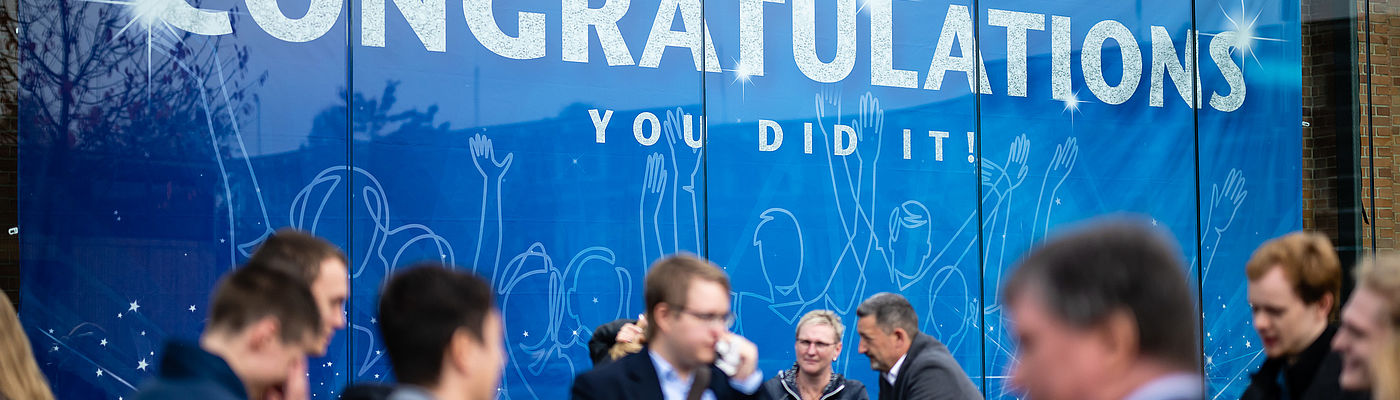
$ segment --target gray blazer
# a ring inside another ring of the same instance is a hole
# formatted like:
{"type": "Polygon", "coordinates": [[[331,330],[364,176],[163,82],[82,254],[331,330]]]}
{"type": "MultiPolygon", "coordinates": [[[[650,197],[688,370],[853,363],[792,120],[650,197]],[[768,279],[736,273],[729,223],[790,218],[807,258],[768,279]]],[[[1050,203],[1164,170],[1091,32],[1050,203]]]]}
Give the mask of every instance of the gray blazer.
{"type": "Polygon", "coordinates": [[[896,376],[894,385],[890,385],[882,376],[879,380],[879,400],[903,400],[907,399],[928,400],[983,400],[979,389],[956,362],[949,351],[941,342],[929,335],[919,332],[914,335],[912,343],[896,376]]]}

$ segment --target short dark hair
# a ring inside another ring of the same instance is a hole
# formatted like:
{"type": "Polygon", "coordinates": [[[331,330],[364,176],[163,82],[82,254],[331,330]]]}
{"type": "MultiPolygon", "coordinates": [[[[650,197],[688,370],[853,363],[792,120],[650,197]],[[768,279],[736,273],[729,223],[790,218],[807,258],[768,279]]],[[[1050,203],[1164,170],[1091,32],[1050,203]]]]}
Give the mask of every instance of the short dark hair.
{"type": "Polygon", "coordinates": [[[919,332],[918,327],[918,316],[909,301],[901,295],[888,292],[880,292],[865,300],[858,306],[856,312],[858,319],[873,315],[876,323],[884,332],[889,333],[898,328],[905,330],[908,334],[913,335],[919,332]]]}
{"type": "Polygon", "coordinates": [[[303,281],[284,272],[285,266],[265,265],[265,261],[251,261],[242,267],[228,273],[219,281],[212,295],[209,316],[209,329],[237,332],[258,321],[273,316],[279,323],[281,340],[285,343],[297,343],[320,331],[322,327],[318,308],[307,284],[303,281]]]}
{"type": "Polygon", "coordinates": [[[1197,312],[1177,250],[1169,241],[1141,223],[1111,219],[1052,239],[1027,255],[1012,274],[1004,290],[1004,297],[1009,304],[1028,290],[1035,294],[1053,317],[1077,328],[1092,328],[1102,323],[1115,312],[1128,312],[1136,322],[1140,354],[1177,368],[1195,370],[1199,366],[1198,327],[1197,312]]]}
{"type": "Polygon", "coordinates": [[[284,272],[295,276],[309,283],[315,281],[325,260],[334,258],[348,265],[348,258],[337,246],[321,238],[304,231],[291,228],[283,228],[270,235],[261,243],[250,257],[250,264],[254,261],[260,261],[259,265],[263,265],[283,268],[284,272]],[[270,263],[264,261],[279,260],[282,262],[270,263]]]}
{"type": "MultiPolygon", "coordinates": [[[[730,290],[730,282],[724,271],[714,264],[691,254],[677,254],[657,260],[649,269],[644,279],[645,314],[649,321],[655,321],[654,311],[657,305],[665,303],[674,308],[680,309],[685,307],[691,282],[697,279],[717,283],[727,292],[730,290]]],[[[655,323],[649,323],[645,333],[647,339],[653,338],[656,332],[655,323]]]]}
{"type": "Polygon", "coordinates": [[[442,361],[452,337],[458,330],[463,330],[475,339],[485,341],[484,321],[494,308],[490,285],[484,280],[470,272],[453,270],[448,266],[436,263],[420,263],[394,274],[384,286],[379,302],[379,319],[380,329],[393,370],[399,381],[420,386],[434,386],[440,379],[442,361]]]}

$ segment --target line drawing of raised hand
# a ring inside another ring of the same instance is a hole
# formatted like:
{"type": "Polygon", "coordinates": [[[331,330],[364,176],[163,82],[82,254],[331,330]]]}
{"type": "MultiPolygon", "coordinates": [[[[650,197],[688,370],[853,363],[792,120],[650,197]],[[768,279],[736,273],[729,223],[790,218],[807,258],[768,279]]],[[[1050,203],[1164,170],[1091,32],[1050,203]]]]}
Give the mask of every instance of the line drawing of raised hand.
{"type": "Polygon", "coordinates": [[[672,251],[681,251],[679,228],[681,222],[677,211],[681,206],[681,198],[676,189],[686,192],[689,198],[692,220],[687,222],[693,226],[694,244],[692,249],[697,251],[702,248],[703,237],[700,231],[700,207],[697,198],[697,178],[703,170],[704,148],[706,130],[703,116],[699,118],[700,133],[698,148],[688,140],[694,131],[694,117],[684,112],[682,108],[678,107],[673,110],[667,110],[663,130],[671,155],[671,166],[677,177],[672,182],[672,218],[676,224],[673,230],[675,246],[672,251]],[[687,184],[681,185],[681,170],[677,164],[680,159],[676,149],[683,146],[695,157],[687,184]]]}
{"type": "Polygon", "coordinates": [[[1051,214],[1055,205],[1059,204],[1058,192],[1073,169],[1076,163],[1079,150],[1076,137],[1071,136],[1063,143],[1056,146],[1055,154],[1049,166],[1047,167],[1037,203],[1037,209],[1034,221],[1037,225],[1032,226],[1031,242],[1037,242],[1044,235],[1048,234],[1048,229],[1051,214]],[[1045,190],[1049,183],[1057,178],[1047,197],[1045,190]],[[1045,218],[1041,219],[1043,209],[1045,218]]]}
{"type": "Polygon", "coordinates": [[[513,161],[513,153],[507,153],[503,159],[497,161],[492,140],[488,137],[478,133],[473,135],[469,140],[469,146],[473,156],[472,160],[478,172],[485,178],[499,178],[505,174],[509,169],[513,161]]]}
{"type": "Polygon", "coordinates": [[[1249,193],[1245,188],[1246,181],[1241,170],[1232,168],[1229,172],[1223,188],[1216,184],[1212,184],[1211,211],[1208,221],[1212,222],[1211,227],[1218,234],[1227,230],[1233,222],[1239,209],[1249,193]],[[1228,216],[1222,221],[1214,220],[1215,210],[1223,210],[1222,206],[1230,207],[1228,216]]]}
{"type": "Polygon", "coordinates": [[[1247,196],[1246,181],[1242,171],[1236,168],[1231,168],[1228,172],[1223,186],[1218,183],[1212,183],[1209,207],[1202,233],[1202,243],[1211,243],[1204,246],[1209,255],[1201,264],[1203,276],[1209,272],[1224,233],[1230,228],[1247,196]],[[1214,236],[1210,240],[1206,240],[1204,236],[1214,236]]]}
{"type": "Polygon", "coordinates": [[[648,250],[649,240],[648,235],[649,233],[654,237],[657,257],[666,254],[665,248],[661,236],[658,218],[664,201],[669,173],[666,167],[664,154],[654,152],[647,157],[647,164],[639,199],[639,223],[641,239],[642,263],[639,265],[649,265],[653,259],[648,250]],[[647,212],[650,208],[651,215],[650,219],[651,227],[647,226],[647,212]]]}
{"type": "MultiPolygon", "coordinates": [[[[1005,167],[995,166],[1000,175],[990,183],[991,191],[1000,197],[989,214],[990,218],[985,222],[989,228],[988,233],[993,234],[999,230],[1002,236],[998,248],[998,255],[994,265],[1003,266],[1005,262],[1006,244],[1005,235],[1008,231],[1011,214],[1011,209],[1003,209],[1002,205],[1011,203],[1012,195],[1024,182],[1029,170],[1027,163],[1029,156],[1031,143],[1024,133],[1014,138],[1009,148],[1005,167]],[[1001,226],[998,230],[996,226],[997,218],[1001,218],[1001,226]]],[[[984,259],[991,260],[992,246],[988,245],[984,251],[984,259]]],[[[983,177],[985,185],[988,176],[984,171],[983,177]]],[[[984,160],[984,165],[993,164],[984,160]]]]}
{"type": "Polygon", "coordinates": [[[501,243],[503,232],[501,182],[513,163],[513,153],[507,153],[501,160],[497,159],[493,143],[486,135],[475,134],[468,140],[474,166],[483,179],[477,246],[473,258],[472,268],[482,268],[482,249],[492,248],[491,281],[494,286],[500,284],[496,271],[500,266],[501,243]],[[487,220],[488,210],[494,211],[496,224],[494,235],[490,235],[487,229],[487,220]]]}
{"type": "MultiPolygon", "coordinates": [[[[865,92],[860,98],[857,116],[851,122],[856,134],[856,143],[866,145],[858,148],[852,156],[856,159],[858,173],[855,184],[855,195],[860,206],[870,210],[874,210],[875,176],[878,171],[875,167],[879,160],[883,145],[881,141],[884,125],[884,111],[880,104],[879,99],[869,92],[865,92]],[[873,145],[875,149],[867,167],[863,154],[873,145]],[[869,185],[868,197],[866,190],[869,185]]],[[[873,219],[866,215],[864,219],[870,229],[873,229],[873,219]]],[[[849,158],[842,161],[849,162],[849,158]]]]}

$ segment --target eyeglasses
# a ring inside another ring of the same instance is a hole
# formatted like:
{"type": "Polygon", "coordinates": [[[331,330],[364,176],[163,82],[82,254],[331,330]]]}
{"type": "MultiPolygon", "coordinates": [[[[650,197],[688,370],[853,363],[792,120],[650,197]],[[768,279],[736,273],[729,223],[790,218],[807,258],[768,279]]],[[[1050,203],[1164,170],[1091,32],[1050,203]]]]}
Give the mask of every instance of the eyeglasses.
{"type": "Polygon", "coordinates": [[[706,324],[727,329],[732,328],[735,322],[735,318],[734,314],[729,312],[719,313],[699,313],[688,310],[682,309],[681,313],[689,315],[697,319],[706,324]]]}
{"type": "Polygon", "coordinates": [[[803,339],[801,339],[796,342],[798,346],[798,348],[803,349],[809,348],[814,345],[819,351],[824,351],[830,348],[836,344],[832,343],[828,343],[819,341],[814,341],[803,339]]]}

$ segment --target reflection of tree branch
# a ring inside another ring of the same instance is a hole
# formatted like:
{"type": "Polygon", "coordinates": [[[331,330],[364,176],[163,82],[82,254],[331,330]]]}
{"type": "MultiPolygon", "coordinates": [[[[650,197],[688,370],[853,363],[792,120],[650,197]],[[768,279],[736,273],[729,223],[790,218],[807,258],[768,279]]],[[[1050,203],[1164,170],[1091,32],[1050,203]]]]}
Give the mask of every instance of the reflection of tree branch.
{"type": "MultiPolygon", "coordinates": [[[[149,27],[130,21],[122,6],[87,2],[80,0],[37,0],[16,17],[0,4],[0,28],[13,33],[15,26],[25,26],[13,41],[0,41],[17,51],[4,53],[9,62],[0,67],[0,83],[16,82],[24,88],[26,119],[22,123],[36,134],[25,136],[37,144],[87,152],[152,154],[162,158],[206,159],[215,151],[202,136],[188,133],[208,129],[195,85],[218,86],[228,90],[230,99],[246,99],[250,88],[263,83],[265,76],[247,77],[248,49],[236,44],[225,44],[222,38],[196,37],[188,33],[178,36],[158,21],[149,27]],[[214,80],[211,68],[236,64],[235,74],[214,80]],[[191,47],[185,40],[199,42],[191,47]],[[221,52],[234,57],[219,57],[221,52]]],[[[238,123],[237,119],[251,115],[251,107],[232,104],[210,104],[213,129],[221,132],[238,123]]],[[[230,146],[231,138],[223,137],[215,145],[230,146]]]]}

